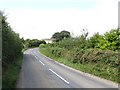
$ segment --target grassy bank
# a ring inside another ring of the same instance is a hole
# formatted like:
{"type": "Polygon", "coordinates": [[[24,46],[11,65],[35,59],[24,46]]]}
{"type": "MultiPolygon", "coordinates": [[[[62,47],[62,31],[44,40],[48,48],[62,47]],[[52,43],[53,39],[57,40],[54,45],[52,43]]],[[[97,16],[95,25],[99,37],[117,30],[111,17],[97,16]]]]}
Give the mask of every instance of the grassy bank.
{"type": "MultiPolygon", "coordinates": [[[[65,57],[66,56],[57,56],[53,54],[52,55],[51,48],[48,47],[50,46],[47,46],[43,48],[40,48],[40,52],[45,55],[59,62],[71,67],[84,72],[88,73],[104,78],[118,83],[119,81],[118,68],[120,67],[116,66],[111,66],[111,62],[113,61],[110,61],[106,63],[105,60],[102,59],[106,59],[107,58],[102,58],[101,60],[94,63],[89,62],[87,63],[75,63],[72,57],[72,54],[68,53],[70,54],[65,57]]],[[[115,57],[112,59],[110,60],[116,59],[116,57],[115,57]]],[[[66,54],[68,54],[67,52],[66,54]]],[[[110,58],[112,58],[111,56],[110,58]]],[[[84,60],[83,62],[85,62],[84,60]]],[[[113,62],[114,64],[114,61],[113,62]]]]}
{"type": "MultiPolygon", "coordinates": [[[[4,90],[8,89],[6,90],[13,88],[15,88],[16,82],[18,78],[21,67],[23,55],[22,54],[18,57],[17,57],[14,63],[8,65],[7,68],[6,68],[4,73],[2,73],[2,86],[3,90],[4,90]]],[[[3,70],[4,72],[4,69],[3,70]]]]}

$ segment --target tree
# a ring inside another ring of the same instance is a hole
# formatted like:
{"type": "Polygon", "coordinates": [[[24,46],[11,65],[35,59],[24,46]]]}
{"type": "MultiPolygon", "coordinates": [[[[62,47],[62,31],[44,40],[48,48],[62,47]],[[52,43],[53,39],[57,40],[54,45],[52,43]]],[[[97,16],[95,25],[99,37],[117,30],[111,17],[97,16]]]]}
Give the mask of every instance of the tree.
{"type": "Polygon", "coordinates": [[[56,42],[61,41],[63,39],[71,37],[70,32],[63,30],[64,31],[54,33],[52,36],[52,38],[54,38],[56,42]]]}
{"type": "Polygon", "coordinates": [[[53,34],[52,37],[53,38],[54,38],[57,43],[59,41],[62,40],[61,34],[58,32],[57,32],[53,34]]]}
{"type": "Polygon", "coordinates": [[[82,32],[82,36],[86,39],[89,33],[87,29],[84,29],[80,32],[82,32]]]}
{"type": "Polygon", "coordinates": [[[120,49],[120,40],[119,35],[120,37],[120,33],[119,29],[112,29],[111,31],[107,32],[102,36],[103,35],[99,35],[99,33],[94,34],[89,40],[89,43],[90,47],[95,48],[99,48],[105,50],[103,49],[115,50],[113,51],[120,49]]]}
{"type": "Polygon", "coordinates": [[[3,68],[7,67],[8,65],[9,64],[14,63],[16,58],[21,54],[22,48],[22,40],[20,38],[18,33],[15,33],[9,25],[9,23],[7,23],[6,19],[8,19],[4,16],[2,15],[4,14],[1,15],[2,19],[2,42],[3,40],[2,45],[2,64],[3,68]]]}
{"type": "Polygon", "coordinates": [[[109,32],[107,32],[104,34],[105,42],[104,47],[111,50],[116,50],[120,49],[120,30],[118,29],[113,29],[109,32]]]}
{"type": "Polygon", "coordinates": [[[104,43],[104,37],[97,32],[97,33],[94,34],[89,40],[89,44],[91,48],[100,48],[104,43]]]}
{"type": "Polygon", "coordinates": [[[43,40],[33,39],[29,40],[31,39],[27,39],[23,42],[24,44],[24,48],[37,47],[41,44],[45,44],[47,43],[43,40]]]}
{"type": "Polygon", "coordinates": [[[69,38],[70,36],[70,32],[64,30],[60,32],[62,39],[65,38],[69,38]]]}

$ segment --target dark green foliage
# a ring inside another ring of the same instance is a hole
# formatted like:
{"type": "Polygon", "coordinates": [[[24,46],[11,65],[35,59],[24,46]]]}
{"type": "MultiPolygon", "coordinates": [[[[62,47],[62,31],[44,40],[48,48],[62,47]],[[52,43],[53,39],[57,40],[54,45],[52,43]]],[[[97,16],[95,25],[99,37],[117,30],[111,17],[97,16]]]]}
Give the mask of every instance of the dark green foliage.
{"type": "Polygon", "coordinates": [[[113,29],[109,32],[107,32],[103,35],[101,35],[98,33],[94,34],[89,40],[89,42],[90,46],[88,47],[95,48],[99,48],[103,50],[106,49],[112,50],[116,51],[120,49],[120,36],[119,38],[120,34],[120,30],[118,29],[113,29]]]}
{"type": "Polygon", "coordinates": [[[35,47],[39,47],[40,44],[45,44],[47,43],[43,40],[34,39],[30,40],[31,39],[27,39],[23,41],[24,48],[30,48],[35,47]]]}
{"type": "Polygon", "coordinates": [[[111,50],[115,50],[113,51],[120,49],[120,30],[118,29],[113,29],[109,32],[106,32],[104,36],[105,38],[105,42],[104,47],[111,50]]]}
{"type": "Polygon", "coordinates": [[[82,67],[76,66],[75,67],[83,68],[79,70],[82,70],[86,72],[91,73],[93,73],[92,74],[118,82],[118,69],[120,68],[119,65],[118,55],[118,51],[120,48],[120,40],[119,38],[120,32],[118,29],[114,29],[109,32],[107,32],[103,35],[101,35],[98,33],[94,34],[92,37],[88,38],[86,38],[88,34],[89,33],[84,30],[83,31],[83,35],[80,36],[76,38],[69,38],[63,39],[58,42],[53,43],[51,44],[47,44],[43,46],[42,44],[40,47],[40,51],[44,52],[44,54],[59,61],[60,58],[60,62],[64,63],[67,65],[73,66],[75,65],[79,65],[82,67]],[[62,59],[64,60],[61,60],[62,59]],[[88,66],[90,67],[87,67],[88,66]],[[85,69],[86,68],[88,69],[85,69]]]}
{"type": "Polygon", "coordinates": [[[22,62],[22,50],[23,46],[22,43],[23,39],[20,39],[19,34],[14,32],[8,23],[7,24],[6,18],[2,13],[0,17],[0,18],[2,25],[2,88],[7,89],[5,88],[10,89],[14,87],[15,87],[15,83],[18,77],[20,69],[22,62]]]}
{"type": "Polygon", "coordinates": [[[70,32],[64,30],[60,32],[62,39],[65,38],[69,38],[70,36],[70,32]]]}
{"type": "Polygon", "coordinates": [[[12,89],[16,87],[16,83],[20,73],[21,67],[23,57],[22,53],[21,55],[17,57],[15,62],[13,63],[15,64],[8,64],[7,68],[5,70],[4,74],[2,76],[2,89],[4,90],[8,89],[6,90],[14,90],[12,89]]]}
{"type": "Polygon", "coordinates": [[[16,57],[20,55],[22,48],[22,41],[19,37],[19,34],[15,33],[6,21],[6,17],[4,16],[2,16],[2,62],[3,68],[7,66],[9,64],[14,63],[16,57]]]}
{"type": "Polygon", "coordinates": [[[70,38],[71,36],[70,37],[70,32],[63,30],[64,31],[54,33],[52,36],[52,38],[54,38],[56,42],[63,40],[65,38],[70,38]]]}
{"type": "Polygon", "coordinates": [[[89,40],[89,43],[91,48],[100,48],[100,46],[101,46],[105,43],[104,38],[103,36],[98,33],[94,34],[89,40]]]}
{"type": "Polygon", "coordinates": [[[52,38],[54,38],[57,43],[59,41],[62,40],[61,34],[58,32],[57,32],[53,34],[52,38]]]}

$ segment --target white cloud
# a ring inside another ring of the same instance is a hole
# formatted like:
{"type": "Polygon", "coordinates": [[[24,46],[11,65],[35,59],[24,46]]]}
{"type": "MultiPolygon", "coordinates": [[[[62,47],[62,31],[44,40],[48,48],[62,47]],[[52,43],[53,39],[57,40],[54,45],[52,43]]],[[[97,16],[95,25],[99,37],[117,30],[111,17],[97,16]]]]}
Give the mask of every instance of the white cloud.
{"type": "Polygon", "coordinates": [[[40,9],[41,10],[27,9],[22,9],[6,10],[7,13],[9,13],[8,16],[8,20],[13,28],[16,32],[20,33],[20,36],[26,38],[36,38],[40,39],[45,38],[49,38],[53,35],[52,34],[58,31],[65,30],[71,31],[76,35],[80,35],[80,30],[84,29],[82,28],[87,28],[89,31],[90,35],[91,35],[96,32],[104,33],[105,32],[111,29],[116,28],[117,28],[118,18],[118,14],[117,10],[118,0],[98,0],[95,8],[88,10],[82,10],[75,8],[64,9],[46,10],[48,9],[44,10],[40,9]]]}

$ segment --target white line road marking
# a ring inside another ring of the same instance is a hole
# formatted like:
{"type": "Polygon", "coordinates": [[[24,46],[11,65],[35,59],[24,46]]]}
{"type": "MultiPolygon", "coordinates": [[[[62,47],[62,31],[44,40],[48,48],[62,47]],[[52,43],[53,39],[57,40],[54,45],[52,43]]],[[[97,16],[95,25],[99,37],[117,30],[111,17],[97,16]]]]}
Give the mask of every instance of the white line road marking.
{"type": "Polygon", "coordinates": [[[42,61],[41,62],[35,54],[35,56],[36,60],[37,60],[44,66],[45,65],[42,61]]]}
{"type": "Polygon", "coordinates": [[[69,82],[63,78],[51,69],[49,69],[49,70],[62,80],[66,83],[69,84],[69,82]]]}
{"type": "Polygon", "coordinates": [[[44,67],[45,64],[41,61],[39,59],[39,61],[44,67]]]}
{"type": "Polygon", "coordinates": [[[38,60],[37,56],[35,56],[36,60],[38,60]]]}
{"type": "Polygon", "coordinates": [[[37,56],[34,57],[37,59],[37,56]]]}

